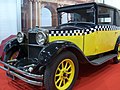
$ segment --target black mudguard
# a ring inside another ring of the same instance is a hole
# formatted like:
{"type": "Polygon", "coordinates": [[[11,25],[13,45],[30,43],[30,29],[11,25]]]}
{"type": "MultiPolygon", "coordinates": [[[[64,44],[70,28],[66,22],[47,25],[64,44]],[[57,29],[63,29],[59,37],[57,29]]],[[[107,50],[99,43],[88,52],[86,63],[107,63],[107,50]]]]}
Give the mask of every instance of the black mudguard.
{"type": "Polygon", "coordinates": [[[19,44],[17,40],[17,38],[12,38],[14,39],[9,40],[6,44],[4,48],[4,52],[6,53],[11,49],[14,47],[20,46],[19,45],[19,44]]]}
{"type": "Polygon", "coordinates": [[[23,44],[26,42],[24,42],[21,44],[18,43],[17,38],[12,38],[14,39],[9,40],[6,44],[4,48],[4,53],[7,53],[11,50],[15,49],[19,50],[19,54],[18,58],[25,57],[27,57],[28,53],[27,46],[23,44]]]}
{"type": "Polygon", "coordinates": [[[82,62],[83,62],[87,61],[84,59],[87,59],[79,48],[74,44],[70,42],[66,41],[57,41],[53,42],[49,44],[42,49],[39,54],[38,59],[40,63],[40,65],[44,65],[44,66],[49,64],[50,63],[54,63],[54,58],[59,55],[62,51],[66,51],[66,50],[70,51],[77,56],[78,60],[82,62]]]}

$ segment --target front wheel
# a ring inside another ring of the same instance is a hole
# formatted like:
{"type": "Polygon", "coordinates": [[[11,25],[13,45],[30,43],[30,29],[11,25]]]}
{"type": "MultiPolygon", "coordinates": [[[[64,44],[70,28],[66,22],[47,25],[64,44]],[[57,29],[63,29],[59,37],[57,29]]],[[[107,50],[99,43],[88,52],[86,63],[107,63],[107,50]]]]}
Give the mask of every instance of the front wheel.
{"type": "Polygon", "coordinates": [[[8,63],[7,62],[8,60],[11,61],[9,60],[17,59],[17,58],[19,54],[19,48],[13,48],[13,49],[6,53],[6,55],[4,57],[4,62],[8,63]]]}
{"type": "MultiPolygon", "coordinates": [[[[17,58],[19,54],[19,48],[16,47],[16,48],[11,49],[10,51],[5,54],[4,59],[3,61],[7,63],[10,61],[14,59],[18,59],[17,58]]],[[[8,73],[6,73],[6,75],[12,78],[14,77],[8,73]]],[[[13,65],[13,63],[8,63],[11,65],[13,65]]],[[[4,66],[5,68],[7,67],[5,66],[4,66]]]]}
{"type": "Polygon", "coordinates": [[[46,89],[49,90],[71,90],[78,76],[79,68],[79,66],[78,61],[76,57],[73,53],[69,51],[64,51],[66,52],[63,52],[56,57],[54,61],[53,59],[54,62],[53,62],[47,66],[46,65],[46,69],[44,75],[44,84],[46,89]]]}

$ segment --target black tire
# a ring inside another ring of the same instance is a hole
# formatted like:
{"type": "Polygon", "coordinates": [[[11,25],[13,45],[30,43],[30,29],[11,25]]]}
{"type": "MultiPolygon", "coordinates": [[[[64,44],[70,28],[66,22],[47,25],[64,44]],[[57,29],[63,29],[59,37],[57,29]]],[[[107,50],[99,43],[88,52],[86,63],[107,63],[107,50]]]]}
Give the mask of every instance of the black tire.
{"type": "Polygon", "coordinates": [[[113,62],[114,62],[114,64],[118,64],[120,62],[120,50],[119,50],[120,49],[120,45],[118,43],[116,47],[115,53],[116,52],[116,54],[118,54],[117,57],[113,58],[113,62]],[[119,48],[119,49],[118,48],[119,48]],[[119,59],[118,58],[119,58],[119,59]]]}
{"type": "Polygon", "coordinates": [[[120,62],[116,56],[114,59],[113,57],[113,62],[114,64],[118,64],[120,62]]]}
{"type": "Polygon", "coordinates": [[[120,42],[120,37],[119,37],[115,46],[114,52],[117,54],[118,54],[118,56],[114,58],[113,57],[113,61],[116,65],[117,64],[120,62],[120,60],[117,58],[120,57],[120,49],[119,51],[120,47],[120,44],[119,46],[120,42]],[[118,48],[119,48],[119,49],[118,50],[118,48]]]}
{"type": "MultiPolygon", "coordinates": [[[[73,53],[69,51],[66,51],[61,53],[54,59],[56,60],[52,60],[55,62],[50,63],[52,64],[47,65],[45,70],[44,77],[44,85],[46,89],[47,90],[58,90],[58,88],[56,87],[54,79],[55,77],[56,70],[61,62],[64,60],[69,59],[73,62],[75,67],[74,71],[75,71],[73,79],[69,86],[64,90],[71,90],[73,88],[74,84],[77,79],[79,70],[79,65],[78,61],[76,57],[73,53]]],[[[69,76],[65,76],[66,77],[71,77],[69,76]]],[[[63,75],[64,77],[64,73],[63,75]]],[[[63,84],[63,81],[62,82],[63,84]]]]}

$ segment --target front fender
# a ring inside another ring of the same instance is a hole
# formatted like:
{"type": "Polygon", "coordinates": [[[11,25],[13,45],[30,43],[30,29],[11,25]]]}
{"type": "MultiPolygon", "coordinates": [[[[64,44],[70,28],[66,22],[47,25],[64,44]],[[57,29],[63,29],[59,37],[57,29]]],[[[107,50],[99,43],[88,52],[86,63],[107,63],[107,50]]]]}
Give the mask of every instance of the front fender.
{"type": "Polygon", "coordinates": [[[13,38],[7,42],[5,46],[4,47],[4,52],[7,53],[10,49],[19,45],[19,44],[16,37],[14,38],[13,38]]]}
{"type": "Polygon", "coordinates": [[[53,42],[43,48],[39,54],[38,59],[41,65],[46,65],[52,62],[54,62],[54,58],[62,52],[62,51],[67,50],[72,51],[75,55],[75,53],[80,54],[79,57],[81,54],[81,57],[85,57],[84,56],[81,50],[74,44],[70,42],[66,41],[57,41],[53,42]]]}

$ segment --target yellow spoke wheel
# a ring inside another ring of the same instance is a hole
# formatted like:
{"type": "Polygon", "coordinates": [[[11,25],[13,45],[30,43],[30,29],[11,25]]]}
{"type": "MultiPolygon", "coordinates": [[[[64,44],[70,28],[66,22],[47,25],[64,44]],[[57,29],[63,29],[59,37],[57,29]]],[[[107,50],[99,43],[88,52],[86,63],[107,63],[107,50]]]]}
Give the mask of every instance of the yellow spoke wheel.
{"type": "MultiPolygon", "coordinates": [[[[17,51],[13,53],[10,58],[9,61],[17,58],[19,54],[19,51],[17,51]]],[[[12,63],[8,63],[11,65],[12,65],[12,63]]]]}
{"type": "Polygon", "coordinates": [[[55,85],[57,88],[57,89],[61,90],[59,89],[63,90],[67,89],[69,87],[73,80],[75,72],[75,66],[72,60],[70,59],[64,59],[58,66],[56,70],[55,77],[54,79],[55,85]]]}
{"type": "Polygon", "coordinates": [[[120,62],[120,43],[118,46],[118,54],[117,58],[120,62]]]}
{"type": "Polygon", "coordinates": [[[46,89],[47,90],[72,90],[72,89],[74,85],[76,80],[77,80],[79,69],[79,64],[77,58],[72,52],[68,51],[63,51],[65,52],[61,52],[60,55],[59,53],[57,57],[53,58],[50,64],[46,65],[46,68],[44,74],[44,85],[46,89]]]}
{"type": "Polygon", "coordinates": [[[19,51],[15,51],[17,52],[14,52],[12,56],[11,55],[10,60],[15,59],[18,57],[19,51]]]}
{"type": "MultiPolygon", "coordinates": [[[[6,55],[4,57],[4,62],[7,62],[8,60],[12,60],[17,58],[19,54],[19,48],[13,48],[13,49],[6,53],[6,55]]],[[[10,64],[11,64],[11,63],[10,62],[10,64]]]]}

